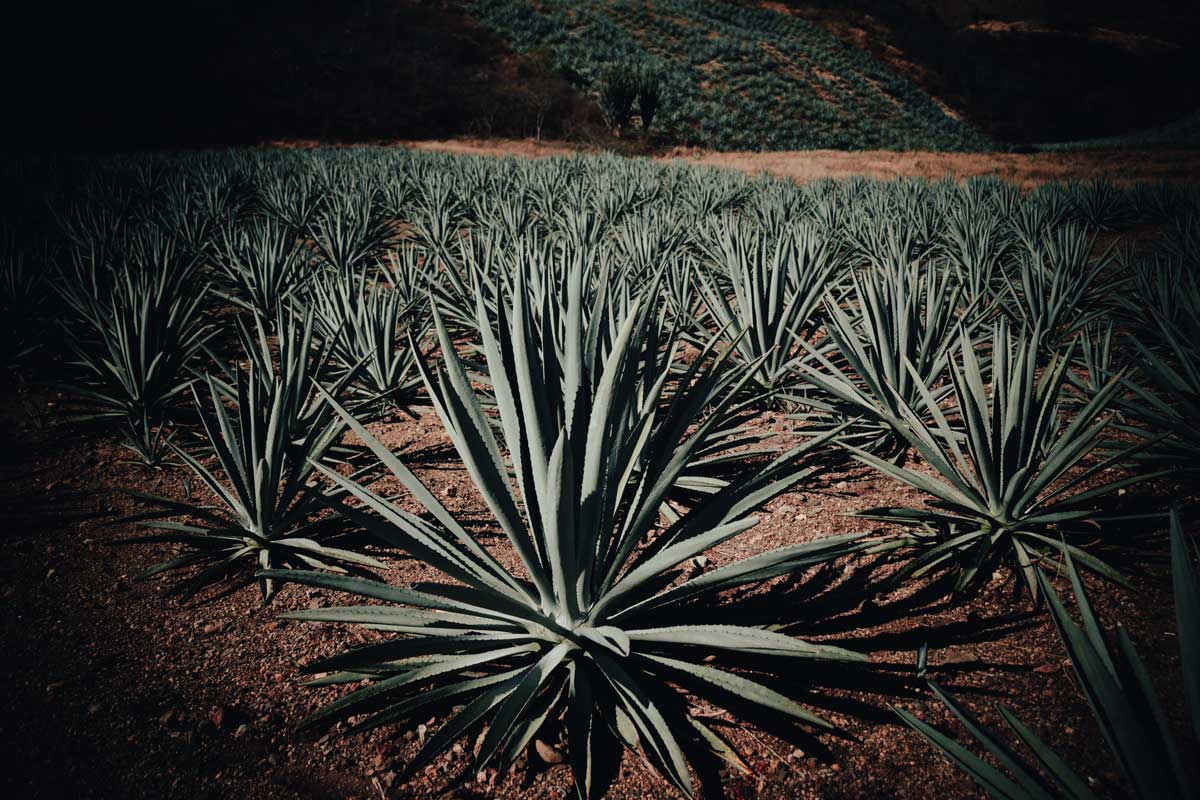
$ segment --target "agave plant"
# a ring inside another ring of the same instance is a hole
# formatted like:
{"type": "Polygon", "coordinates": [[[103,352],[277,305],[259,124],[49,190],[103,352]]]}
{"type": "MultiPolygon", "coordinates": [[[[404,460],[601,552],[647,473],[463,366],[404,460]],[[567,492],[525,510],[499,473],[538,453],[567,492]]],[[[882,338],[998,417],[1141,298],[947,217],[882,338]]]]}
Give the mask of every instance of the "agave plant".
{"type": "Polygon", "coordinates": [[[1116,293],[1113,286],[1103,285],[1100,280],[1113,252],[1113,246],[1108,247],[1097,259],[1090,258],[1096,238],[1081,226],[1068,225],[1056,228],[1032,245],[1019,249],[1017,283],[1007,276],[1010,291],[1006,296],[1006,302],[1013,317],[1021,322],[1027,335],[1038,332],[1043,352],[1050,353],[1088,323],[1106,312],[1104,297],[1116,293]]]}
{"type": "Polygon", "coordinates": [[[421,186],[421,193],[414,204],[413,217],[409,220],[415,239],[435,261],[447,264],[453,260],[452,245],[459,236],[465,212],[464,205],[457,195],[452,182],[443,174],[421,186]]]}
{"type": "Polygon", "coordinates": [[[405,343],[404,331],[412,324],[418,341],[424,332],[416,321],[409,319],[411,308],[405,305],[399,292],[378,283],[369,283],[365,272],[356,276],[341,274],[331,276],[316,283],[310,301],[321,329],[323,339],[330,343],[329,355],[340,375],[355,375],[349,389],[354,392],[356,404],[377,408],[389,407],[407,410],[418,403],[422,382],[416,368],[415,354],[405,343]]]}
{"type": "Polygon", "coordinates": [[[797,225],[772,242],[744,224],[733,223],[718,228],[713,255],[721,271],[717,279],[702,271],[697,273],[705,306],[741,362],[758,364],[756,380],[764,391],[773,391],[794,382],[795,373],[791,368],[802,349],[801,344],[820,324],[817,316],[827,285],[840,266],[833,245],[812,227],[797,225]],[[733,298],[728,297],[719,278],[721,274],[729,280],[733,298]]]}
{"type": "Polygon", "coordinates": [[[38,261],[45,256],[45,251],[18,245],[13,234],[7,231],[0,231],[0,364],[11,367],[43,345],[48,302],[51,290],[38,261]]]}
{"type": "Polygon", "coordinates": [[[961,206],[949,215],[943,251],[968,300],[985,304],[992,302],[1001,292],[1003,264],[1011,243],[1002,228],[1004,218],[983,209],[961,206]]]}
{"type": "Polygon", "coordinates": [[[805,342],[810,358],[797,363],[795,369],[820,393],[816,398],[811,391],[795,400],[833,418],[834,423],[853,420],[848,432],[862,448],[887,458],[900,458],[909,447],[900,430],[905,424],[904,409],[920,408],[926,395],[939,404],[952,387],[939,383],[962,336],[970,336],[984,320],[977,303],[960,308],[963,290],[949,273],[924,273],[915,265],[898,272],[870,272],[853,276],[848,310],[832,295],[826,298],[828,344],[820,350],[805,342]]]}
{"type": "Polygon", "coordinates": [[[856,447],[850,448],[859,460],[933,497],[927,508],[877,508],[861,513],[865,517],[899,523],[918,529],[892,543],[917,554],[897,578],[944,569],[957,573],[956,591],[988,578],[1005,560],[1018,570],[1032,595],[1037,598],[1039,569],[1057,569],[1062,555],[1069,554],[1082,565],[1115,580],[1122,580],[1113,568],[1071,542],[1098,517],[1095,502],[1106,494],[1161,473],[1144,473],[1079,490],[1109,468],[1128,459],[1136,448],[1124,448],[1076,469],[1104,443],[1101,436],[1112,420],[1110,405],[1122,385],[1120,372],[1091,397],[1065,425],[1059,415],[1072,347],[1043,363],[1039,359],[1038,337],[1014,338],[1003,320],[995,326],[992,341],[990,386],[985,384],[974,341],[965,332],[961,334],[960,359],[949,364],[956,405],[944,411],[934,393],[917,385],[923,399],[919,411],[901,402],[904,425],[897,429],[938,476],[898,466],[856,447]],[[961,429],[950,422],[951,416],[961,421],[961,429]]]}
{"type": "Polygon", "coordinates": [[[73,364],[80,374],[70,391],[86,406],[78,420],[118,423],[127,445],[144,465],[160,465],[169,455],[162,427],[173,418],[179,397],[193,381],[190,368],[215,330],[204,322],[205,287],[193,288],[190,279],[194,261],[177,262],[169,249],[141,268],[134,266],[116,271],[107,290],[97,293],[85,286],[68,283],[59,290],[71,311],[68,323],[71,333],[68,340],[76,358],[73,364]]]}
{"type": "Polygon", "coordinates": [[[216,247],[215,260],[224,272],[230,287],[223,295],[232,302],[255,313],[260,318],[274,320],[296,292],[300,290],[311,276],[306,270],[305,250],[299,245],[295,234],[288,225],[269,219],[258,219],[224,232],[221,241],[216,247]]]}
{"type": "Polygon", "coordinates": [[[1144,381],[1128,383],[1131,394],[1121,405],[1125,416],[1133,422],[1134,432],[1153,441],[1144,458],[1150,466],[1164,468],[1185,481],[1200,475],[1200,429],[1195,421],[1200,417],[1200,350],[1193,335],[1189,340],[1184,329],[1163,323],[1157,336],[1162,345],[1154,347],[1133,336],[1131,340],[1144,381]]]}
{"type": "Polygon", "coordinates": [[[644,296],[620,311],[596,374],[588,365],[589,340],[580,287],[568,285],[562,313],[564,337],[558,340],[519,290],[501,308],[497,335],[481,302],[478,324],[509,462],[439,316],[434,314],[446,371],[422,366],[427,389],[459,454],[520,566],[512,568],[483,546],[392,453],[343,410],[344,419],[430,515],[422,518],[325,467],[326,476],[374,512],[373,517],[347,509],[363,525],[419,558],[450,580],[408,588],[325,575],[270,570],[262,577],[339,590],[387,602],[291,613],[297,619],[360,624],[398,635],[311,665],[319,683],[369,682],[331,704],[308,722],[322,725],[357,714],[369,714],[353,730],[426,719],[435,710],[460,705],[407,766],[410,775],[461,738],[486,725],[474,767],[512,763],[544,728],[564,727],[577,791],[581,797],[600,798],[615,775],[623,746],[638,747],[679,791],[692,795],[691,761],[709,792],[721,793],[713,759],[740,763],[730,745],[696,715],[683,691],[726,707],[754,709],[802,724],[828,726],[820,717],[761,681],[704,662],[707,655],[752,656],[778,660],[861,660],[860,656],[827,644],[813,644],[759,627],[715,623],[715,599],[726,590],[754,584],[861,548],[857,536],[845,536],[797,544],[726,564],[700,576],[680,576],[683,564],[756,524],[749,510],[814,471],[820,442],[799,448],[725,486],[664,529],[657,527],[658,507],[719,415],[700,416],[705,404],[728,375],[714,366],[695,368],[692,383],[664,399],[671,365],[656,366],[652,304],[644,296]]]}
{"type": "Polygon", "coordinates": [[[1097,178],[1086,182],[1074,181],[1069,182],[1065,189],[1070,201],[1073,205],[1076,217],[1082,222],[1102,230],[1111,230],[1123,227],[1134,219],[1134,210],[1128,197],[1123,191],[1105,178],[1097,178]]]}
{"type": "Polygon", "coordinates": [[[275,178],[269,178],[259,184],[259,199],[266,213],[295,232],[306,231],[314,217],[323,205],[324,195],[312,172],[300,171],[275,178]]]}
{"type": "Polygon", "coordinates": [[[1164,327],[1187,330],[1200,330],[1200,277],[1195,272],[1191,263],[1180,258],[1157,256],[1134,262],[1132,272],[1132,290],[1119,296],[1128,326],[1138,332],[1146,341],[1156,342],[1162,339],[1161,331],[1164,327]]]}
{"type": "Polygon", "coordinates": [[[371,194],[350,190],[334,192],[311,226],[311,233],[323,262],[335,271],[350,273],[371,262],[385,247],[392,237],[391,225],[383,216],[371,194]]]}
{"type": "MultiPolygon", "coordinates": [[[[341,518],[321,513],[343,493],[338,489],[319,491],[309,485],[315,469],[327,460],[345,427],[317,387],[323,378],[329,349],[313,346],[313,322],[311,313],[301,321],[287,315],[278,321],[278,367],[274,368],[271,344],[261,322],[254,333],[239,323],[239,331],[249,366],[230,369],[232,384],[206,375],[207,403],[193,390],[197,413],[219,465],[219,472],[206,467],[197,456],[172,445],[178,456],[215,496],[216,506],[137,492],[131,493],[154,508],[137,517],[143,525],[164,532],[136,538],[130,542],[176,544],[186,549],[183,554],[152,566],[140,575],[144,578],[168,571],[187,570],[191,576],[177,587],[185,599],[214,584],[230,579],[234,589],[253,583],[255,570],[281,567],[346,572],[347,567],[381,568],[376,559],[329,544],[345,528],[341,518]]],[[[272,597],[275,587],[270,578],[258,579],[264,603],[272,597]]],[[[350,372],[330,388],[337,393],[355,376],[350,372]]]]}
{"type": "MultiPolygon", "coordinates": [[[[1082,624],[1077,623],[1043,574],[1038,577],[1052,616],[1084,694],[1108,746],[1126,780],[1128,794],[1121,795],[1151,800],[1194,797],[1198,776],[1193,755],[1200,744],[1200,578],[1195,565],[1196,547],[1185,538],[1177,513],[1171,513],[1171,561],[1186,706],[1192,727],[1180,737],[1172,730],[1143,663],[1123,626],[1117,626],[1115,647],[1110,646],[1087,597],[1078,574],[1069,558],[1067,565],[1082,624]]],[[[1008,709],[1000,707],[1000,714],[1032,758],[1024,757],[964,709],[943,688],[931,683],[934,692],[1001,767],[987,762],[950,737],[901,708],[894,711],[993,797],[1011,800],[1095,799],[1109,794],[1100,792],[1008,709]]]]}

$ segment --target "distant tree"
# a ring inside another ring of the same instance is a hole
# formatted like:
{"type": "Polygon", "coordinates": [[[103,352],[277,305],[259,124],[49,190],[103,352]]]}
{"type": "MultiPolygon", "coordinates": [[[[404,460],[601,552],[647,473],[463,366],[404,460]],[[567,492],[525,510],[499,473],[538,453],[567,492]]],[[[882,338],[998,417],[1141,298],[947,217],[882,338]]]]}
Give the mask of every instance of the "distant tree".
{"type": "Polygon", "coordinates": [[[619,135],[620,131],[627,126],[632,116],[634,104],[639,94],[639,77],[637,71],[624,64],[613,64],[606,68],[600,77],[599,96],[601,109],[609,126],[619,135]]]}
{"type": "Polygon", "coordinates": [[[663,92],[664,76],[662,68],[655,64],[644,64],[638,73],[637,88],[637,102],[643,130],[647,134],[649,133],[653,120],[660,106],[663,92]]]}

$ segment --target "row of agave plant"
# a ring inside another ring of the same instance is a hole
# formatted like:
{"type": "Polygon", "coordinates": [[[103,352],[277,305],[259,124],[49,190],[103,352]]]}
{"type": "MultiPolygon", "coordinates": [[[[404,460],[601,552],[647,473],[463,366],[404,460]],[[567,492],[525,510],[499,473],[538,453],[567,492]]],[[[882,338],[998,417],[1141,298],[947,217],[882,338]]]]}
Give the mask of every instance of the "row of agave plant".
{"type": "MultiPolygon", "coordinates": [[[[831,727],[794,697],[825,662],[865,662],[864,654],[798,637],[797,621],[765,615],[754,593],[833,559],[873,555],[899,564],[879,591],[928,575],[961,602],[997,574],[1009,575],[1051,613],[1129,787],[1145,797],[1188,796],[1187,741],[1174,739],[1127,635],[1111,651],[1087,601],[1077,569],[1128,585],[1111,560],[1129,527],[1161,528],[1166,513],[1118,514],[1117,496],[1141,480],[1195,481],[1200,463],[1200,192],[1167,184],[1120,189],[1105,181],[1045,186],[1026,194],[999,180],[789,183],[673,164],[599,157],[529,161],[473,159],[398,151],[229,152],[13,166],[50,214],[25,214],[4,241],[5,360],[46,363],[58,347],[72,354],[61,375],[85,421],[117,432],[141,464],[185,469],[206,491],[180,499],[140,494],[148,541],[173,545],[173,556],[145,574],[178,573],[183,596],[257,584],[265,602],[288,582],[347,592],[358,604],[293,613],[298,619],[364,625],[387,638],[308,666],[316,685],[361,683],[307,722],[316,726],[355,718],[354,732],[446,715],[408,770],[413,773],[465,736],[483,730],[473,769],[513,763],[547,729],[561,732],[579,797],[603,796],[626,748],[637,749],[682,793],[721,794],[721,769],[747,770],[707,707],[715,704],[774,731],[831,727]],[[699,571],[694,559],[756,525],[755,509],[796,486],[814,485],[850,457],[928,497],[922,505],[867,510],[887,533],[815,538],[699,571]],[[503,544],[481,538],[372,433],[372,423],[423,407],[438,415],[503,544]],[[379,579],[392,549],[416,556],[443,579],[411,587],[379,579]],[[793,420],[789,449],[775,448],[753,419],[770,408],[793,420]],[[1084,624],[1074,622],[1049,579],[1069,575],[1084,624]],[[404,488],[398,497],[375,488],[387,474],[404,488]]],[[[1008,711],[1004,717],[1035,759],[1023,760],[937,686],[933,687],[1004,770],[905,712],[899,712],[997,797],[1090,796],[1093,789],[1008,711]]],[[[1200,602],[1189,541],[1175,517],[1171,537],[1187,702],[1200,726],[1200,602]]]]}

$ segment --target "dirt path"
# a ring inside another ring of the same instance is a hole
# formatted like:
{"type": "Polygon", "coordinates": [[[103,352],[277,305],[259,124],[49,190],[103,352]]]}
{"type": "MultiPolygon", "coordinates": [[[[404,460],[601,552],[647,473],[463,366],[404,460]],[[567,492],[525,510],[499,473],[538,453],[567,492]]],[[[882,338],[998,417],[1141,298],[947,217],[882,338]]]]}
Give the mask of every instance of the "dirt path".
{"type": "MultiPolygon", "coordinates": [[[[1027,188],[1040,183],[1105,176],[1119,182],[1169,180],[1200,181],[1200,150],[1175,149],[1092,151],[1069,153],[975,153],[860,151],[715,152],[677,149],[656,158],[680,158],[690,163],[737,169],[750,173],[766,172],[802,182],[862,175],[880,180],[907,176],[939,179],[948,176],[959,178],[994,174],[1027,188]]],[[[558,156],[591,151],[568,143],[510,139],[467,139],[399,141],[396,146],[466,155],[537,157],[558,156]]],[[[291,143],[302,146],[313,143],[291,143]]]]}

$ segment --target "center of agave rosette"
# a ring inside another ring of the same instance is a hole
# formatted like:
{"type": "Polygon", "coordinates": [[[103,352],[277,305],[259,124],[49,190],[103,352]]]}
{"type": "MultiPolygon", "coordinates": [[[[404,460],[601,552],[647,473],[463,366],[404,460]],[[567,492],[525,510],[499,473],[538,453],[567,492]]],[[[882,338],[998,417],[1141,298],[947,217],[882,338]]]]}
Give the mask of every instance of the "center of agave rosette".
{"type": "Polygon", "coordinates": [[[569,645],[572,650],[590,651],[602,647],[622,656],[629,655],[629,639],[622,630],[613,626],[596,626],[585,617],[573,618],[563,610],[551,617],[547,615],[541,623],[527,623],[526,627],[531,634],[552,647],[564,643],[569,645]]]}

